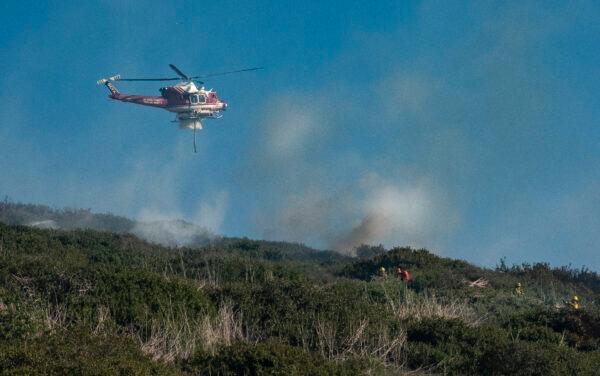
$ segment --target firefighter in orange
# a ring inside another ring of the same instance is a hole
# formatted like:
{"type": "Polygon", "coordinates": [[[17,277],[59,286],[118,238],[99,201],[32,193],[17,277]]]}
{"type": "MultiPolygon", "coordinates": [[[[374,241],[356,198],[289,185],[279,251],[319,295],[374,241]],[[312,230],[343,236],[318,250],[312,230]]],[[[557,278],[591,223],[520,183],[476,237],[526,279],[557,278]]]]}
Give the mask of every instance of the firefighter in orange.
{"type": "Polygon", "coordinates": [[[401,273],[401,277],[402,281],[407,282],[410,280],[410,275],[407,269],[403,269],[401,273]]]}

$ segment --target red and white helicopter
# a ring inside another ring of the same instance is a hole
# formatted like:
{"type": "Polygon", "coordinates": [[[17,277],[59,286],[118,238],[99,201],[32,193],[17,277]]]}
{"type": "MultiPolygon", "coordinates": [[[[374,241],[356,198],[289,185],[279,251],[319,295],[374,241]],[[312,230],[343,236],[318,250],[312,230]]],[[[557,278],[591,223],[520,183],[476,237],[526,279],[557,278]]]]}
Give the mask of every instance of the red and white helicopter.
{"type": "Polygon", "coordinates": [[[221,118],[221,111],[227,110],[227,103],[219,99],[216,92],[211,89],[207,91],[204,87],[198,88],[195,83],[203,84],[196,79],[217,76],[234,73],[263,69],[259,67],[224,72],[214,73],[201,76],[188,76],[172,64],[168,64],[170,68],[176,72],[179,77],[159,78],[123,78],[119,75],[98,80],[97,84],[104,84],[110,92],[109,98],[120,101],[165,109],[176,114],[175,122],[179,122],[180,128],[194,129],[194,151],[196,151],[196,142],[195,135],[196,129],[202,129],[202,120],[209,118],[221,118]],[[175,85],[159,88],[161,96],[132,95],[120,93],[112,83],[115,81],[181,81],[175,85]]]}

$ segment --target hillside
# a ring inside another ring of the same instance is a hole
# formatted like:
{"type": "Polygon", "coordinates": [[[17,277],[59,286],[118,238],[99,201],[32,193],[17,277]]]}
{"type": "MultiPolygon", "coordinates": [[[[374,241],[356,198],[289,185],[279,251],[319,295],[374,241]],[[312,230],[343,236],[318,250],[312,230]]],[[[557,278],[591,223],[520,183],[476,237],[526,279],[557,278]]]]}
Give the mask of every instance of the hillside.
{"type": "MultiPolygon", "coordinates": [[[[200,246],[168,247],[150,243],[127,232],[136,224],[126,219],[105,214],[106,222],[91,219],[98,230],[41,228],[0,223],[0,369],[2,374],[171,374],[175,375],[280,374],[394,375],[399,374],[570,374],[595,375],[600,363],[600,276],[594,272],[540,264],[484,269],[460,260],[441,258],[427,251],[401,248],[362,247],[356,259],[288,243],[219,238],[200,246]],[[397,265],[410,269],[412,277],[408,284],[390,276],[383,278],[375,276],[380,265],[390,269],[397,265]],[[571,310],[562,303],[574,294],[579,295],[584,309],[571,310]],[[514,287],[518,281],[524,285],[524,295],[515,294],[514,287]]],[[[51,208],[40,217],[62,223],[51,208]]],[[[5,207],[1,218],[5,223],[9,212],[5,207]]]]}

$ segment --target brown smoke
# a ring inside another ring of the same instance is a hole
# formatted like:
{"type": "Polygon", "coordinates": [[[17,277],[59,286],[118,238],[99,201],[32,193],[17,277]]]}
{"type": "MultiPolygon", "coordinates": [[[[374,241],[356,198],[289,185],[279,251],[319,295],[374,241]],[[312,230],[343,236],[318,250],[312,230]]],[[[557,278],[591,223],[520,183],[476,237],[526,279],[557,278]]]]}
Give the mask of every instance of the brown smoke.
{"type": "Polygon", "coordinates": [[[333,241],[330,247],[338,252],[354,256],[356,251],[356,247],[367,243],[379,233],[382,224],[385,220],[382,216],[370,214],[364,217],[360,223],[351,229],[348,233],[340,235],[338,238],[333,241]]]}

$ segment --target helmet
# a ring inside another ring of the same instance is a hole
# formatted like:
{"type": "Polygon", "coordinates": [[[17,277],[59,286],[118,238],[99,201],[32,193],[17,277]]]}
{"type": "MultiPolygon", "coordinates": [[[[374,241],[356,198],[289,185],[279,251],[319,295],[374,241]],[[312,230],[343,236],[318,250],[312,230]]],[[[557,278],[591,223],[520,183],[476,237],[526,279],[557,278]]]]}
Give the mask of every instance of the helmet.
{"type": "Polygon", "coordinates": [[[517,284],[518,287],[521,287],[521,283],[519,281],[517,284]]]}
{"type": "Polygon", "coordinates": [[[578,296],[574,295],[573,298],[573,300],[578,301],[579,300],[578,296]]]}

